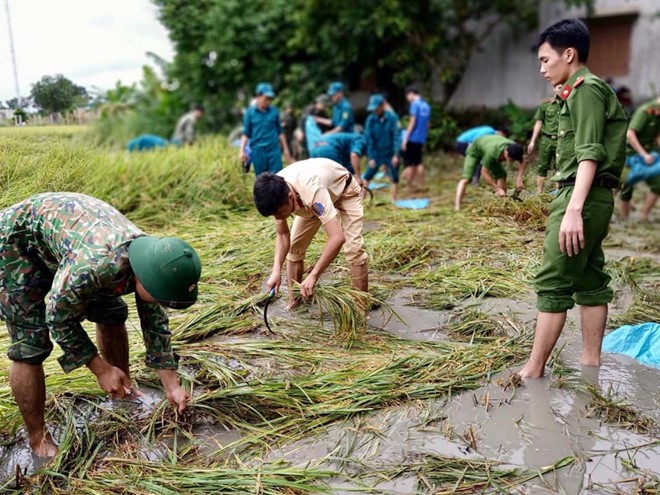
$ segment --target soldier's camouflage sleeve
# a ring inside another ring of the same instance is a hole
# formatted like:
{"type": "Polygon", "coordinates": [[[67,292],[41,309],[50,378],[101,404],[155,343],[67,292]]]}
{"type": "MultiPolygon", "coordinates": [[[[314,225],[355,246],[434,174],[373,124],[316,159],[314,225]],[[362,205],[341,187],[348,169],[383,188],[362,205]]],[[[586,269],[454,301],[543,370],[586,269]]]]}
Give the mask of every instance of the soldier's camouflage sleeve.
{"type": "Polygon", "coordinates": [[[97,350],[81,324],[86,306],[96,289],[99,278],[90,265],[86,264],[76,264],[67,259],[63,259],[54,277],[51,289],[46,298],[45,321],[53,339],[63,351],[63,355],[57,359],[65,372],[69,372],[90,362],[93,357],[97,355],[97,350]]]}
{"type": "Polygon", "coordinates": [[[161,369],[177,369],[177,359],[172,349],[167,310],[157,303],[149,303],[145,302],[138,297],[136,292],[136,303],[141,325],[146,351],[146,365],[152,368],[161,369]]]}

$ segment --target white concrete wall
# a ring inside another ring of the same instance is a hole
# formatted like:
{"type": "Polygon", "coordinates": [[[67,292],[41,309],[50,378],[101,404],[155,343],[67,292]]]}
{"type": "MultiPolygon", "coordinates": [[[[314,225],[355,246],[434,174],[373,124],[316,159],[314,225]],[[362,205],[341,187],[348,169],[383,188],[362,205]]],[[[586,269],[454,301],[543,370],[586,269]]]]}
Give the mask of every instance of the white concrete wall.
{"type": "MultiPolygon", "coordinates": [[[[495,107],[505,104],[510,100],[522,107],[535,107],[545,98],[551,95],[551,88],[540,75],[536,54],[531,49],[541,29],[563,18],[586,15],[584,10],[562,8],[554,3],[543,5],[540,12],[540,30],[516,37],[510,28],[503,26],[494,32],[473,55],[463,80],[449,102],[450,107],[458,108],[478,106],[495,107]]],[[[636,102],[660,93],[660,19],[655,16],[660,10],[660,0],[597,0],[594,15],[601,16],[637,12],[639,16],[635,22],[631,38],[630,71],[626,77],[615,78],[615,84],[629,86],[636,102]]]]}

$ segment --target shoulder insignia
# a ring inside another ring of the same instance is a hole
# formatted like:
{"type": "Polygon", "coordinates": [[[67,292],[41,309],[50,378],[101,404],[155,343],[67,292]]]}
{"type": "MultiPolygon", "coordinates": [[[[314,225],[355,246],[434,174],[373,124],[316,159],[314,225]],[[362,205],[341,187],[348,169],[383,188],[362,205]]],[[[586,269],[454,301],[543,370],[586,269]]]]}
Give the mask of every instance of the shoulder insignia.
{"type": "Polygon", "coordinates": [[[569,96],[572,91],[573,88],[571,87],[567,84],[568,85],[565,85],[560,94],[561,99],[565,101],[569,96]]]}
{"type": "Polygon", "coordinates": [[[574,89],[578,87],[583,84],[585,80],[583,76],[581,76],[577,78],[573,86],[574,89]]]}
{"type": "Polygon", "coordinates": [[[311,207],[312,211],[318,216],[322,216],[325,211],[325,209],[322,203],[318,202],[315,202],[311,207]]]}

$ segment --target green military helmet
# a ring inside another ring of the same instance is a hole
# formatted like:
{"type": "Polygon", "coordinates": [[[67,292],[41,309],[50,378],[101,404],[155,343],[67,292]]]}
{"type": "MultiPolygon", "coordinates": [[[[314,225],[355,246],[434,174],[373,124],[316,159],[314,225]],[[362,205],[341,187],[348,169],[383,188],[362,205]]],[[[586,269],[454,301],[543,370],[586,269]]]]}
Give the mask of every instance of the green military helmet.
{"type": "Polygon", "coordinates": [[[129,246],[129,259],[131,267],[136,277],[149,294],[159,303],[170,308],[186,308],[190,306],[196,301],[198,293],[198,283],[201,273],[201,265],[199,256],[189,244],[179,238],[171,237],[160,238],[149,236],[144,236],[134,239],[129,246]]]}

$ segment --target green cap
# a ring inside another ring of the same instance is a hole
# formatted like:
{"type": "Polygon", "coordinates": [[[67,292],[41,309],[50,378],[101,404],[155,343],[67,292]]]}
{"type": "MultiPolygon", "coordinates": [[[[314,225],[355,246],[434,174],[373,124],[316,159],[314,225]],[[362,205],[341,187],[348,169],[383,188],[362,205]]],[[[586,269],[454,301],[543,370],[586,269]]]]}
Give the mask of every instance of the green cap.
{"type": "Polygon", "coordinates": [[[195,250],[189,244],[182,240],[174,237],[159,238],[150,236],[145,236],[134,239],[129,246],[129,260],[133,271],[136,277],[149,294],[160,304],[172,308],[185,308],[190,306],[196,301],[198,292],[198,283],[201,273],[201,265],[199,257],[195,250]]]}

